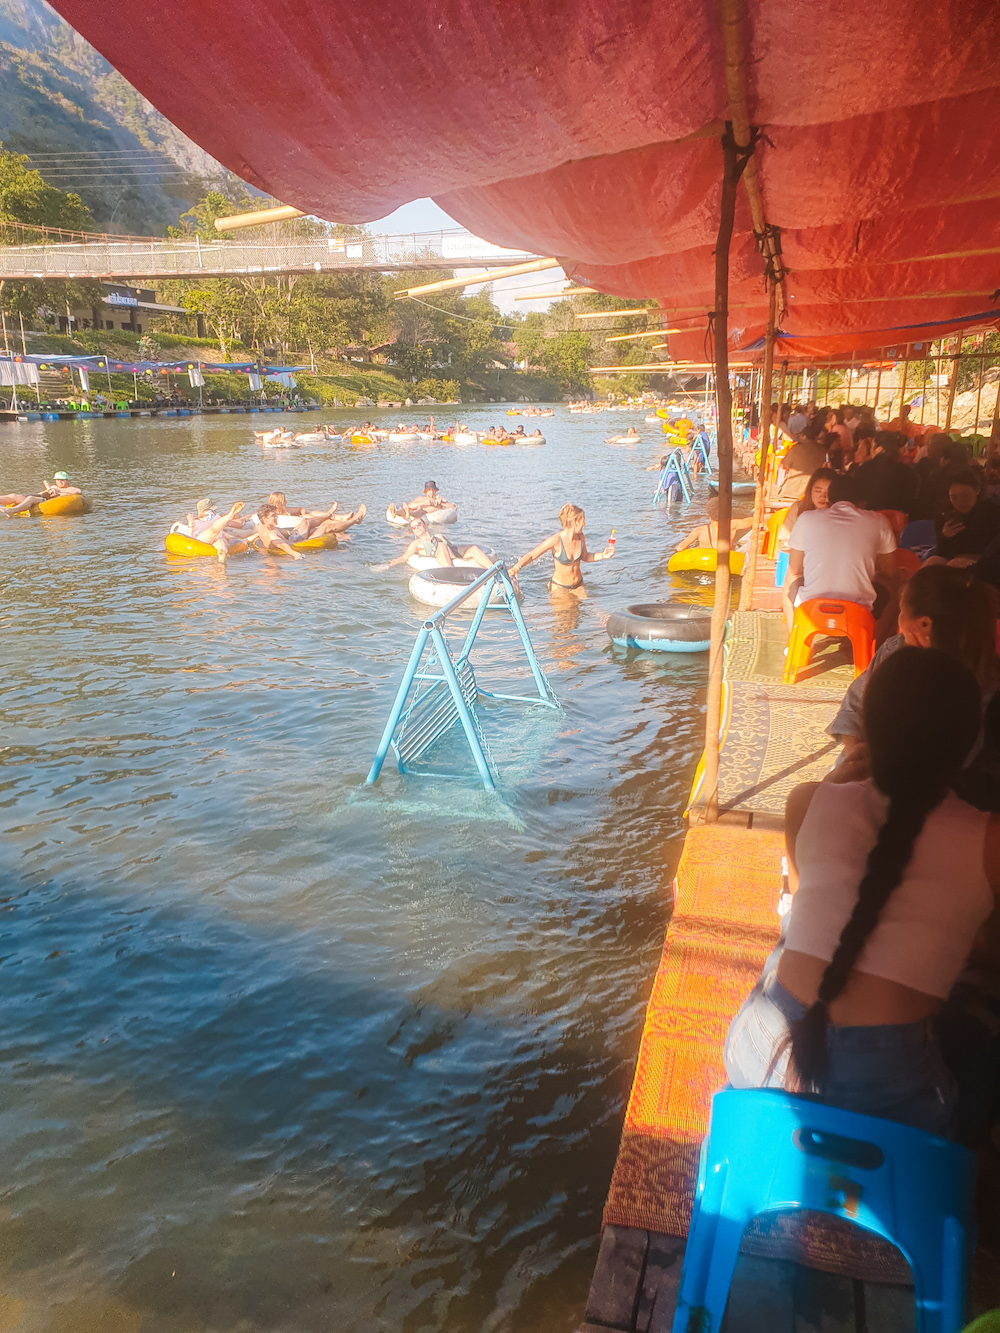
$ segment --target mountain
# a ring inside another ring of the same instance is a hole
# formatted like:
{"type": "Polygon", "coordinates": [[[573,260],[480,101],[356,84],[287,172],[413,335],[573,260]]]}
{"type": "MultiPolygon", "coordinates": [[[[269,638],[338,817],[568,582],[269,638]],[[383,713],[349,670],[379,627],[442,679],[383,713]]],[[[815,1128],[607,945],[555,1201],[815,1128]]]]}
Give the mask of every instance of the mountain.
{"type": "Polygon", "coordinates": [[[27,154],[46,180],[62,189],[76,191],[90,207],[99,229],[122,233],[159,235],[211,187],[229,193],[237,179],[166,120],[92,47],[43,0],[0,0],[0,140],[6,148],[27,154]]]}

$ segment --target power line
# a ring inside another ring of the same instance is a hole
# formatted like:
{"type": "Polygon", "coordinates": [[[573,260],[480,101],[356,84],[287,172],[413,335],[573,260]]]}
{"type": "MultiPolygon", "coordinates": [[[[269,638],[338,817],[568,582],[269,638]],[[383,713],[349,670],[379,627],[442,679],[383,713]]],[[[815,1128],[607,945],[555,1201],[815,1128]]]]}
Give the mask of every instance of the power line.
{"type": "Polygon", "coordinates": [[[513,331],[515,326],[495,321],[486,317],[472,317],[459,314],[431,304],[416,297],[410,295],[408,299],[440,313],[444,313],[447,317],[479,323],[487,323],[494,327],[503,328],[513,331]]]}

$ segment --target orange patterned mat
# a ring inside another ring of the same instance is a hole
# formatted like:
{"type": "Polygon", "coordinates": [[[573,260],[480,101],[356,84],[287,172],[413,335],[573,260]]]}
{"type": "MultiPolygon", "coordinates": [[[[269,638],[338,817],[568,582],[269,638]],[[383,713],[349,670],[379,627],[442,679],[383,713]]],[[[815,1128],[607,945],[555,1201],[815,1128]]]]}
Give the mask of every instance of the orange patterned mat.
{"type": "MultiPolygon", "coordinates": [[[[648,1007],[633,1084],[603,1220],[604,1224],[631,1227],[682,1237],[687,1234],[701,1141],[707,1127],[712,1094],[727,1081],[721,1054],[729,1022],[756,980],[779,935],[777,905],[781,887],[782,833],[715,825],[690,827],[677,871],[674,908],[648,1007]]],[[[909,1283],[909,1272],[897,1250],[831,1219],[789,1214],[755,1222],[744,1237],[744,1251],[763,1256],[783,1258],[870,1281],[909,1283]]]]}

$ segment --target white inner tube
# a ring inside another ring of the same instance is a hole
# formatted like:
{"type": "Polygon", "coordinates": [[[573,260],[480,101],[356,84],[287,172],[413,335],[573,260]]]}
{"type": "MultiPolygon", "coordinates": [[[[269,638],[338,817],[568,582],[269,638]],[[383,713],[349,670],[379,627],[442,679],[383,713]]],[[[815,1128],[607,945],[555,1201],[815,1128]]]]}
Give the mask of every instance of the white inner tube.
{"type": "Polygon", "coordinates": [[[478,437],[474,433],[466,432],[459,432],[454,435],[453,442],[457,444],[471,444],[476,442],[478,437]]]}
{"type": "Polygon", "coordinates": [[[322,441],[326,439],[325,434],[320,432],[311,432],[307,433],[301,433],[295,436],[295,442],[299,443],[316,442],[322,441]]]}
{"type": "Polygon", "coordinates": [[[415,442],[418,438],[417,433],[400,433],[390,432],[386,438],[394,442],[415,442]]]}
{"type": "MultiPolygon", "coordinates": [[[[413,569],[422,570],[448,567],[440,565],[435,556],[411,555],[406,562],[413,569]]],[[[468,547],[463,546],[454,548],[463,553],[461,557],[453,559],[452,567],[479,568],[474,561],[464,559],[464,554],[468,547]]],[[[495,561],[495,552],[481,548],[488,557],[495,561]]]]}
{"type": "MultiPolygon", "coordinates": [[[[452,567],[414,572],[408,584],[410,594],[417,600],[425,604],[438,607],[444,606],[458,595],[463,587],[473,582],[484,571],[466,568],[452,567]]],[[[495,584],[485,584],[478,592],[469,598],[465,605],[472,609],[479,605],[484,595],[489,594],[489,607],[503,609],[507,605],[500,590],[495,584]]]]}
{"type": "Polygon", "coordinates": [[[457,519],[457,509],[443,509],[434,514],[414,514],[409,519],[399,512],[392,514],[388,507],[385,515],[387,523],[396,527],[408,527],[413,517],[420,517],[429,525],[437,526],[454,523],[457,519]]]}

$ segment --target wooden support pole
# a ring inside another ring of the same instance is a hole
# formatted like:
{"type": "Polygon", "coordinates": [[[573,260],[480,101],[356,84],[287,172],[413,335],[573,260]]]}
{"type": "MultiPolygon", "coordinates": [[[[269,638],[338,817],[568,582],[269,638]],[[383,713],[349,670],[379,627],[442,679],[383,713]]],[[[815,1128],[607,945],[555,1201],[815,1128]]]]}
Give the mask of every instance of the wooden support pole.
{"type": "Polygon", "coordinates": [[[980,356],[979,374],[978,379],[975,414],[973,429],[974,433],[978,434],[979,428],[979,421],[984,373],[985,375],[986,345],[986,334],[980,334],[982,350],[980,356]]]}
{"type": "Polygon", "coordinates": [[[991,428],[990,441],[990,451],[1000,448],[1000,379],[997,382],[997,394],[994,405],[991,428]]]}
{"type": "Polygon", "coordinates": [[[728,348],[729,257],[734,221],[737,186],[748,157],[739,155],[730,124],[722,140],[724,166],[719,225],[715,255],[714,351],[717,407],[717,455],[719,502],[714,599],[712,618],[707,696],[704,776],[704,809],[706,822],[714,822],[718,818],[719,736],[721,724],[723,681],[723,647],[725,628],[729,613],[733,451],[732,412],[728,348]]]}
{"type": "Polygon", "coordinates": [[[921,387],[920,424],[923,425],[925,420],[927,385],[927,361],[925,357],[921,362],[921,387]]]}
{"type": "Polygon", "coordinates": [[[961,354],[962,350],[963,338],[960,334],[958,342],[958,348],[953,360],[952,369],[949,382],[948,396],[944,431],[948,432],[951,427],[954,401],[959,373],[961,354]]]}
{"type": "MultiPolygon", "coordinates": [[[[903,370],[900,401],[899,415],[902,415],[902,407],[905,401],[910,355],[910,349],[908,345],[903,361],[903,370]]],[[[892,400],[890,400],[890,413],[892,406],[892,400]]]]}
{"type": "Polygon", "coordinates": [[[771,405],[773,362],[777,304],[777,285],[772,274],[768,276],[769,307],[765,343],[765,354],[760,386],[760,457],[755,494],[753,522],[747,560],[741,585],[739,606],[740,610],[749,610],[752,602],[764,509],[764,494],[768,476],[772,436],[771,405]]]}
{"type": "Polygon", "coordinates": [[[875,390],[875,400],[873,410],[877,423],[880,400],[880,393],[882,373],[882,366],[880,361],[877,372],[877,376],[875,390]]]}

